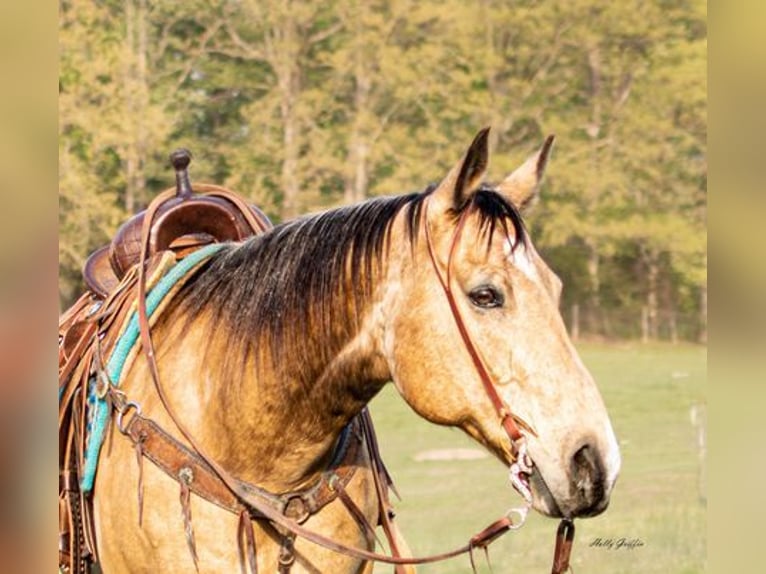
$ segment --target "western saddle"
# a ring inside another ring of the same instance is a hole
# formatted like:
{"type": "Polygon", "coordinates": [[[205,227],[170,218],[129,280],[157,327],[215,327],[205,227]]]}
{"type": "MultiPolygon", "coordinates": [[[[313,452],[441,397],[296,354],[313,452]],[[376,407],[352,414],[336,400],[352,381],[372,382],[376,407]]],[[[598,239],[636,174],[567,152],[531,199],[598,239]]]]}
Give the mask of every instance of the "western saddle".
{"type": "Polygon", "coordinates": [[[178,149],[171,154],[170,161],[175,170],[176,186],[159,194],[145,210],[133,216],[121,226],[110,243],[91,254],[84,265],[83,274],[88,291],[59,318],[59,573],[86,574],[96,560],[90,494],[81,490],[80,483],[86,437],[86,407],[88,392],[101,363],[103,353],[108,353],[116,342],[117,334],[135,296],[139,263],[144,249],[148,271],[160,267],[162,261],[181,259],[197,249],[212,243],[242,240],[270,229],[272,224],[263,212],[230,190],[212,184],[191,184],[188,171],[192,153],[185,149],[178,149]],[[145,227],[146,217],[151,219],[147,240],[145,227]]]}
{"type": "MultiPolygon", "coordinates": [[[[224,188],[209,184],[191,185],[188,170],[192,155],[185,149],[178,149],[171,154],[170,159],[176,173],[175,195],[164,200],[157,210],[149,238],[149,257],[169,249],[179,258],[204,245],[214,242],[241,241],[252,235],[261,233],[271,227],[271,223],[265,214],[254,205],[246,203],[236,194],[224,188]]],[[[104,298],[115,288],[128,271],[139,262],[141,247],[141,233],[146,211],[142,211],[131,218],[120,227],[109,245],[102,247],[90,255],[85,264],[83,274],[88,288],[99,297],[104,298]]]]}

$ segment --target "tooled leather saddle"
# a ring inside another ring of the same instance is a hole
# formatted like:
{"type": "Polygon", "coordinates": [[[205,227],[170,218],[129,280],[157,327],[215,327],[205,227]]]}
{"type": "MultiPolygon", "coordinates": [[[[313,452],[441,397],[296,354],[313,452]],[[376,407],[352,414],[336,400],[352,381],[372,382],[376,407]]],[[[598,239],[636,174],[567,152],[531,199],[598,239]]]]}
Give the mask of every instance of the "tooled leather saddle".
{"type": "MultiPolygon", "coordinates": [[[[171,154],[171,162],[176,171],[176,185],[175,196],[164,201],[158,210],[149,237],[149,256],[170,249],[180,257],[197,248],[212,242],[240,241],[271,228],[271,223],[265,214],[255,206],[245,202],[236,194],[221,187],[208,184],[197,185],[192,188],[188,172],[191,155],[186,149],[179,149],[171,154]]],[[[138,263],[141,243],[141,231],[146,212],[142,211],[121,226],[110,243],[94,252],[86,261],[83,272],[85,282],[92,293],[104,298],[117,286],[126,273],[138,263]]]]}

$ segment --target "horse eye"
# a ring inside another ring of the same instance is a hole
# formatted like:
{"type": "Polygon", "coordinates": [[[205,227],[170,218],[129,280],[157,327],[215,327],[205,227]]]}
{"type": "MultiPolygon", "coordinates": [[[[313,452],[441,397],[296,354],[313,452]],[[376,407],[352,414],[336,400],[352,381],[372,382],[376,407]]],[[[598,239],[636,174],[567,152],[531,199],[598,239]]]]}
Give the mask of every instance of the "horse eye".
{"type": "Polygon", "coordinates": [[[484,285],[472,290],[469,294],[469,298],[474,305],[480,308],[488,309],[501,307],[504,302],[503,296],[494,286],[484,285]]]}

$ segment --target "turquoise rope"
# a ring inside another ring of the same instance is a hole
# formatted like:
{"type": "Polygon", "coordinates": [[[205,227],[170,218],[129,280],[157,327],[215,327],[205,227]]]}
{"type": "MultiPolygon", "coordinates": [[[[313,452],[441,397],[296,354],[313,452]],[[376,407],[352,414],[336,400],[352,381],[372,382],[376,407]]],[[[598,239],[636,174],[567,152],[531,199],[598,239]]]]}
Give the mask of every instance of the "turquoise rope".
{"type": "MultiPolygon", "coordinates": [[[[109,409],[106,400],[95,396],[92,389],[90,399],[94,401],[94,409],[93,424],[86,448],[84,470],[81,482],[81,491],[90,492],[93,486],[97,464],[109,417],[109,409]]],[[[215,243],[199,249],[178,262],[157,284],[146,297],[147,316],[151,316],[175,284],[185,276],[192,268],[211,256],[222,248],[225,244],[215,243]]],[[[107,376],[114,386],[118,386],[120,378],[128,356],[136,343],[140,332],[139,328],[138,313],[134,311],[123,334],[118,341],[107,363],[107,376]]]]}

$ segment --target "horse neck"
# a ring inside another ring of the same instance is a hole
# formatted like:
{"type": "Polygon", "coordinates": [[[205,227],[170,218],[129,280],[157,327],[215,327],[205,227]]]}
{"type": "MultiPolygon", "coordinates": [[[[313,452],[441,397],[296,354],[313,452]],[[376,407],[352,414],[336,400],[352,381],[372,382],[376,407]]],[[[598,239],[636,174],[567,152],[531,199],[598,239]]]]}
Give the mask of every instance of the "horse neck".
{"type": "MultiPolygon", "coordinates": [[[[327,343],[334,351],[328,360],[316,362],[310,357],[288,357],[280,364],[274,364],[269,348],[261,350],[257,363],[253,360],[246,364],[239,381],[223,380],[215,369],[208,369],[200,362],[200,372],[206,372],[204,387],[220,389],[215,400],[209,400],[210,392],[202,387],[197,395],[205,401],[200,427],[206,429],[208,443],[216,449],[216,455],[228,470],[240,478],[276,492],[298,489],[312,482],[328,463],[341,430],[376,395],[391,376],[388,361],[383,350],[386,316],[397,290],[391,279],[395,276],[399,258],[395,257],[384,265],[384,275],[377,277],[370,300],[364,302],[360,320],[342,313],[358,313],[348,305],[339,305],[334,320],[357,324],[355,329],[338,329],[346,335],[327,343]]],[[[204,341],[211,351],[226,356],[225,338],[204,341]]],[[[318,349],[315,356],[326,357],[325,349],[318,349]]]]}

